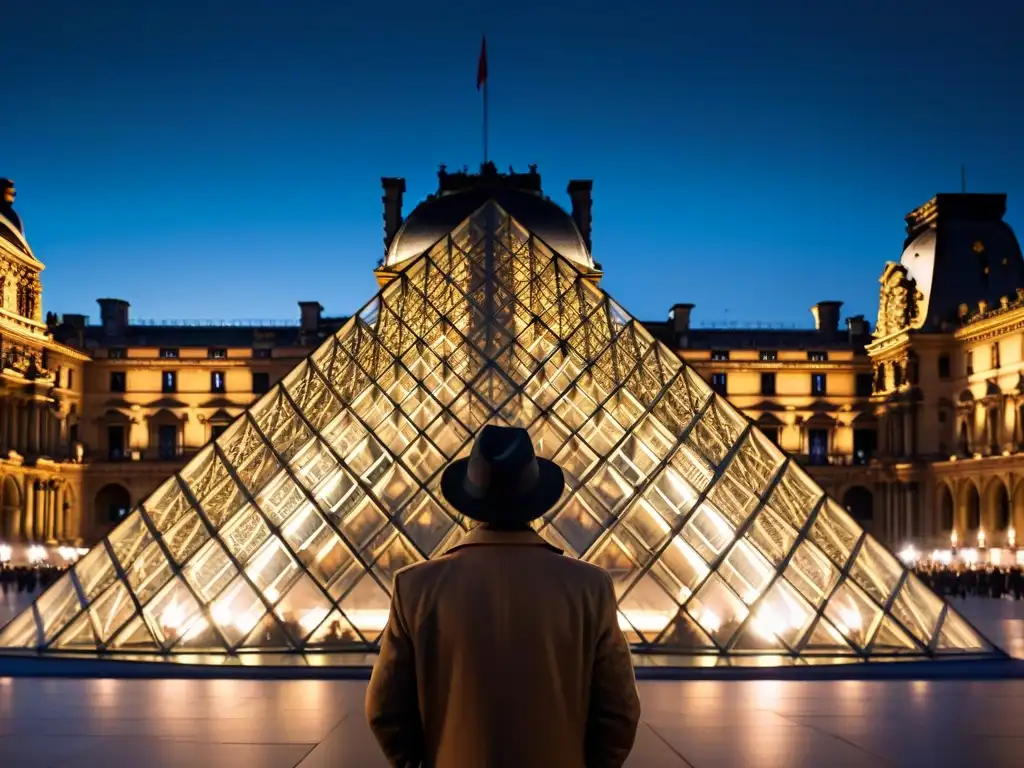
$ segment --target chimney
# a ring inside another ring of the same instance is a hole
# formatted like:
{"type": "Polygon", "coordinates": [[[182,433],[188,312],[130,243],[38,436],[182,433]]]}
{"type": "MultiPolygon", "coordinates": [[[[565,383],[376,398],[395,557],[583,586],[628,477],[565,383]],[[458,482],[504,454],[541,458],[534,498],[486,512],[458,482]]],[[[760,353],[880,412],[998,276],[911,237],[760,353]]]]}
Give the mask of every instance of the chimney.
{"type": "Polygon", "coordinates": [[[319,302],[313,301],[303,301],[299,302],[301,322],[300,323],[300,332],[303,334],[316,334],[320,325],[321,315],[323,308],[319,302]]]}
{"type": "Polygon", "coordinates": [[[810,308],[815,321],[815,328],[820,334],[827,335],[835,335],[838,329],[841,309],[843,302],[839,301],[821,301],[810,308]]]}
{"type": "Polygon", "coordinates": [[[571,201],[571,215],[582,236],[588,251],[591,251],[591,239],[592,219],[591,215],[592,201],[592,180],[570,180],[567,190],[571,201]]]}
{"type": "Polygon", "coordinates": [[[851,342],[862,338],[869,333],[869,325],[863,315],[859,315],[847,318],[846,322],[851,342]]]}
{"type": "Polygon", "coordinates": [[[129,325],[129,303],[123,300],[107,298],[96,300],[100,307],[100,315],[104,336],[116,337],[124,335],[129,325]]]}
{"type": "Polygon", "coordinates": [[[62,323],[67,326],[79,330],[84,329],[86,322],[86,316],[81,314],[72,314],[66,313],[62,315],[62,323]]]}
{"type": "Polygon", "coordinates": [[[382,200],[384,207],[384,237],[385,253],[389,248],[403,221],[402,216],[403,196],[406,187],[404,178],[396,178],[382,177],[383,196],[382,200]]]}
{"type": "Polygon", "coordinates": [[[673,337],[676,343],[680,347],[688,347],[688,334],[690,327],[690,315],[695,305],[691,303],[681,303],[673,306],[669,314],[672,325],[673,337]]]}

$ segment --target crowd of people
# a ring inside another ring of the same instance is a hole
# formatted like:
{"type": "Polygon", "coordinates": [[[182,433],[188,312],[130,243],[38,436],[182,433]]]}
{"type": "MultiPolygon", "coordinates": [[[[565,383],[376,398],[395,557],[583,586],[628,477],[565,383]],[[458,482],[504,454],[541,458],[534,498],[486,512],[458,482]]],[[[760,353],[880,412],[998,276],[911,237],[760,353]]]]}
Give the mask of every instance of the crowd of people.
{"type": "Polygon", "coordinates": [[[971,567],[930,563],[917,565],[915,571],[919,578],[936,593],[944,597],[953,598],[975,597],[1001,599],[1020,600],[1024,591],[1024,570],[1020,566],[1002,567],[989,565],[971,567]]]}
{"type": "Polygon", "coordinates": [[[56,581],[66,568],[50,566],[10,566],[3,563],[0,567],[0,593],[5,596],[11,593],[32,593],[46,588],[56,581]]]}

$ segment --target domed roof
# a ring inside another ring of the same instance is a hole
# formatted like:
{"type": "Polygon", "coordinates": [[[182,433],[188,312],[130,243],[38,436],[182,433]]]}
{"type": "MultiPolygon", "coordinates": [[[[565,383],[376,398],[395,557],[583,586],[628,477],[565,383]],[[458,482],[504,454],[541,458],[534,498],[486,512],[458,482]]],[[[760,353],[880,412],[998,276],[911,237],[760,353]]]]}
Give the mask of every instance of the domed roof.
{"type": "Polygon", "coordinates": [[[14,183],[8,179],[0,178],[0,238],[6,241],[23,253],[31,257],[35,258],[24,235],[24,227],[20,216],[15,212],[13,205],[15,194],[14,183]]]}
{"type": "Polygon", "coordinates": [[[593,262],[584,239],[570,214],[538,192],[509,186],[483,184],[454,191],[440,193],[419,204],[407,217],[390,244],[385,259],[386,266],[393,266],[422,254],[486,203],[493,200],[525,228],[561,255],[588,269],[593,268],[593,262]]]}

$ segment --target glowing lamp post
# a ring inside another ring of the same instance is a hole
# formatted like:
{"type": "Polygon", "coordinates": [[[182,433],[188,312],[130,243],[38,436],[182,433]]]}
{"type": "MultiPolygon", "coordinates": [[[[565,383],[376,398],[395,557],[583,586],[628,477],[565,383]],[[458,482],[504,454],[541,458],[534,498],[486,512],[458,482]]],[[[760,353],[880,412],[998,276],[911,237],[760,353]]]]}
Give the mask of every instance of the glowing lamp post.
{"type": "Polygon", "coordinates": [[[986,545],[986,536],[985,532],[983,528],[979,528],[977,536],[978,546],[980,549],[984,549],[986,545]]]}
{"type": "Polygon", "coordinates": [[[952,553],[955,554],[957,549],[958,543],[958,535],[955,529],[950,533],[950,541],[952,553]]]}

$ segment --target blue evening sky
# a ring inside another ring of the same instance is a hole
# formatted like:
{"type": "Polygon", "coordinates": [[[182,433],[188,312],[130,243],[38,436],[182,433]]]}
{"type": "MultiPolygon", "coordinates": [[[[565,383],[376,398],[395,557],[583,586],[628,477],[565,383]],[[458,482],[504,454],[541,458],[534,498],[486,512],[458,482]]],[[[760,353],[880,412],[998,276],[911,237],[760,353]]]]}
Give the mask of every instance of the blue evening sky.
{"type": "Polygon", "coordinates": [[[3,58],[0,174],[14,178],[30,242],[44,263],[44,310],[96,314],[95,297],[127,298],[135,318],[297,318],[299,300],[319,300],[332,315],[353,312],[376,291],[371,270],[382,252],[381,175],[406,176],[409,207],[435,188],[437,164],[478,166],[481,158],[480,97],[474,86],[481,30],[489,35],[491,155],[501,169],[538,163],[547,194],[565,206],[568,178],[594,178],[594,256],[606,267],[604,285],[631,313],[659,320],[675,302],[696,302],[694,321],[810,323],[809,306],[819,299],[842,299],[845,313],[875,316],[878,274],[901,253],[904,214],[939,191],[959,191],[962,162],[970,191],[1009,192],[1008,221],[1024,230],[1024,64],[1019,52],[1024,6],[1019,0],[772,0],[723,0],[712,3],[517,0],[513,3],[163,0],[5,0],[0,6],[0,41],[3,58]]]}

